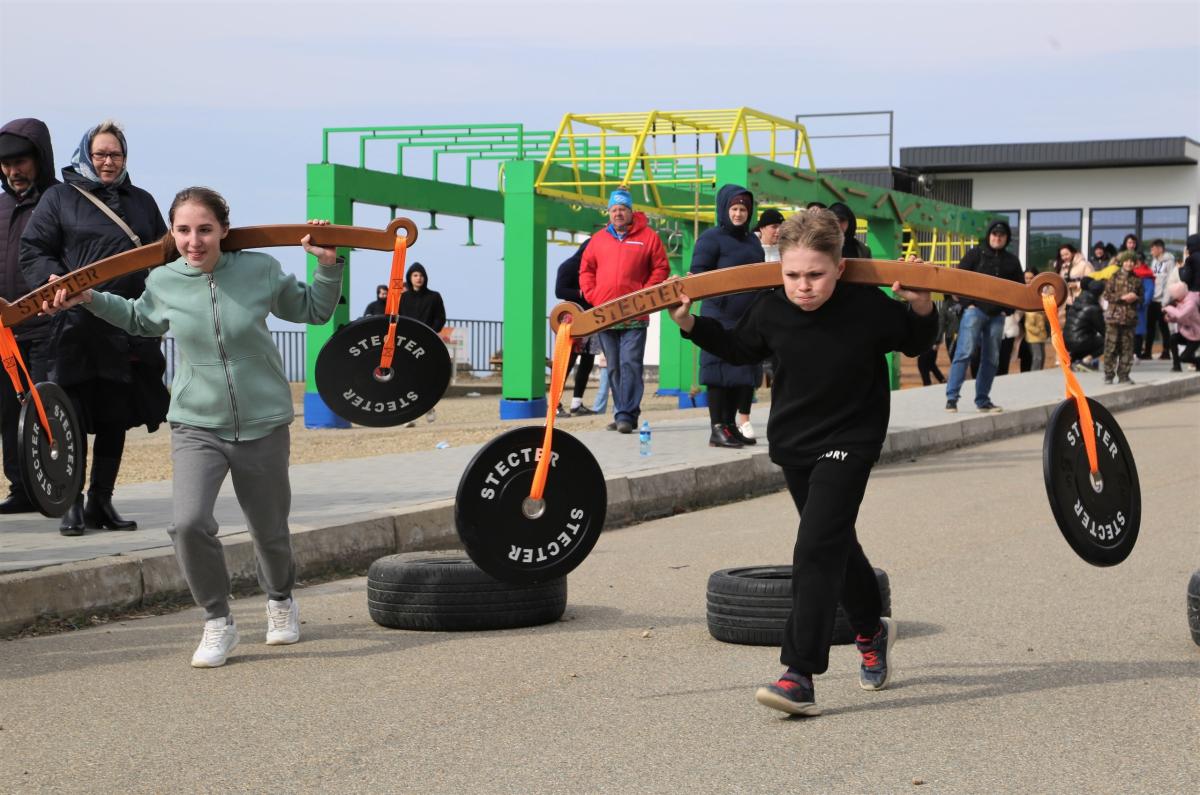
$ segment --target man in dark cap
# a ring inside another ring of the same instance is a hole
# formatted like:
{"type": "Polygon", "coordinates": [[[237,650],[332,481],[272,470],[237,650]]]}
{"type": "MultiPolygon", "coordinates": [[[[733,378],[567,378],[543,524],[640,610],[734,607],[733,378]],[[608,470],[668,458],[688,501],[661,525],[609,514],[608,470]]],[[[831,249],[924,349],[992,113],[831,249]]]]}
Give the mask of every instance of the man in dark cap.
{"type": "Polygon", "coordinates": [[[780,226],[785,219],[779,210],[772,208],[767,208],[760,213],[759,219],[753,230],[758,237],[763,248],[765,257],[764,261],[778,261],[780,257],[776,243],[780,226]]]}
{"type": "MultiPolygon", "coordinates": [[[[977,349],[981,352],[979,371],[975,383],[975,403],[977,411],[987,413],[1002,411],[990,398],[990,390],[997,369],[1005,315],[1014,310],[974,299],[959,298],[963,309],[955,351],[946,385],[946,411],[955,412],[971,357],[977,349]]],[[[967,252],[956,267],[1024,284],[1024,274],[1019,259],[1006,249],[1011,237],[1011,229],[1006,221],[998,220],[990,225],[986,238],[967,252]]]]}
{"type": "MultiPolygon", "coordinates": [[[[47,126],[38,119],[22,118],[9,121],[0,130],[0,297],[11,302],[31,291],[19,265],[20,237],[45,189],[58,182],[54,175],[51,139],[47,126]]],[[[9,480],[9,493],[0,503],[0,514],[22,513],[37,510],[24,489],[18,458],[17,427],[21,404],[9,378],[0,373],[0,442],[2,446],[4,475],[9,480]]],[[[49,317],[32,317],[12,329],[22,356],[35,383],[46,379],[44,347],[49,335],[49,317]]]]}

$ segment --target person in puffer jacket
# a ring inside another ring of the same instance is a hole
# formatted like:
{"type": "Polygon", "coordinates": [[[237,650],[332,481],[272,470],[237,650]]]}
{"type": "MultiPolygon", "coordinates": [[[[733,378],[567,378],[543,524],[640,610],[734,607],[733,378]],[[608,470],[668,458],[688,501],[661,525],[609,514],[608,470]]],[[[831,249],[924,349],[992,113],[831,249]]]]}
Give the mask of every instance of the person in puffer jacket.
{"type": "Polygon", "coordinates": [[[1081,281],[1081,291],[1074,302],[1067,306],[1066,317],[1063,328],[1064,340],[1073,363],[1072,370],[1085,371],[1097,369],[1097,358],[1104,349],[1105,322],[1099,299],[1105,282],[1099,282],[1086,277],[1081,281]]]}
{"type": "Polygon", "coordinates": [[[1200,345],[1200,292],[1188,291],[1185,284],[1178,282],[1169,287],[1172,303],[1163,309],[1170,322],[1177,324],[1178,329],[1171,337],[1168,345],[1173,362],[1172,371],[1181,372],[1181,363],[1191,363],[1196,370],[1200,370],[1200,361],[1197,356],[1200,345]]]}

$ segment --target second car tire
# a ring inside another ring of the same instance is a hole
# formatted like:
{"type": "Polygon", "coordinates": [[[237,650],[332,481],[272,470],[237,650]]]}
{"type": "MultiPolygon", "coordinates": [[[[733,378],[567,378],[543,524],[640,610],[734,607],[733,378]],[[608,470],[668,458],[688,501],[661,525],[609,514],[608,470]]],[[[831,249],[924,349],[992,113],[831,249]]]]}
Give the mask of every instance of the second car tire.
{"type": "Polygon", "coordinates": [[[538,625],[557,621],[564,613],[567,600],[566,577],[536,584],[517,584],[499,581],[482,571],[469,559],[461,557],[414,558],[410,555],[389,555],[376,560],[370,567],[368,574],[368,611],[374,621],[384,627],[415,630],[465,631],[505,629],[538,625]]]}
{"type": "MultiPolygon", "coordinates": [[[[710,575],[707,592],[707,623],[710,634],[717,640],[735,644],[782,646],[785,623],[792,606],[791,576],[793,567],[785,565],[740,567],[720,570],[710,575]]],[[[840,603],[835,619],[832,644],[852,644],[856,635],[840,603]]],[[[875,571],[880,590],[883,616],[891,616],[890,583],[887,573],[877,567],[875,571]]]]}

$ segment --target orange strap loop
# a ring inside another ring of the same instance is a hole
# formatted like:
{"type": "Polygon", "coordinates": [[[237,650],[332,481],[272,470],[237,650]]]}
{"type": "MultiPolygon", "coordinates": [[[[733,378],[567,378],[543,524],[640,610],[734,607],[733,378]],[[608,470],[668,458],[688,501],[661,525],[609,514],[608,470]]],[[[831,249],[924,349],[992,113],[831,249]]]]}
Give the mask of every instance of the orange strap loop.
{"type": "Polygon", "coordinates": [[[570,320],[568,317],[559,328],[556,336],[552,368],[550,389],[547,398],[547,413],[545,433],[530,493],[530,500],[542,500],[547,479],[551,456],[552,438],[556,413],[564,385],[572,347],[572,340],[570,332],[570,320]]]}
{"type": "Polygon", "coordinates": [[[1058,307],[1052,294],[1048,295],[1043,292],[1042,299],[1045,313],[1052,332],[1052,342],[1065,377],[1067,397],[1075,400],[1090,470],[1093,475],[1099,472],[1095,433],[1095,428],[1088,402],[1081,386],[1071,368],[1071,363],[1058,318],[1058,307]]]}
{"type": "Polygon", "coordinates": [[[398,312],[400,304],[401,296],[405,289],[405,264],[407,247],[406,238],[396,237],[394,245],[391,271],[389,279],[389,286],[386,300],[385,311],[390,320],[387,335],[384,342],[379,369],[386,370],[391,368],[394,354],[398,312]]]}
{"type": "Polygon", "coordinates": [[[18,369],[18,365],[29,385],[29,392],[33,399],[39,420],[49,443],[53,445],[54,441],[42,401],[20,353],[19,348],[11,329],[0,324],[0,356],[3,360],[3,365],[13,385],[16,394],[20,395],[25,391],[22,387],[18,369]]]}

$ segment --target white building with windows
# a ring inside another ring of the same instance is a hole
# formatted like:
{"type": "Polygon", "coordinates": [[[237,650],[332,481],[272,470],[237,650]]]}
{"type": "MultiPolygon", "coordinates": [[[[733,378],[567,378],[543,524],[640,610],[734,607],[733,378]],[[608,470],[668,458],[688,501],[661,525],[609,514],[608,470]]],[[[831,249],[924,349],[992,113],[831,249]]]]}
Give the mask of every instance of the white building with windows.
{"type": "Polygon", "coordinates": [[[1071,243],[1088,255],[1097,241],[1119,246],[1127,233],[1137,234],[1143,251],[1148,251],[1151,240],[1161,239],[1180,261],[1186,237],[1200,230],[1200,143],[1185,137],[1164,138],[1044,143],[909,147],[900,149],[900,170],[912,177],[913,192],[1008,216],[1014,232],[1013,250],[1027,269],[1044,270],[1063,242],[1071,243]]]}

